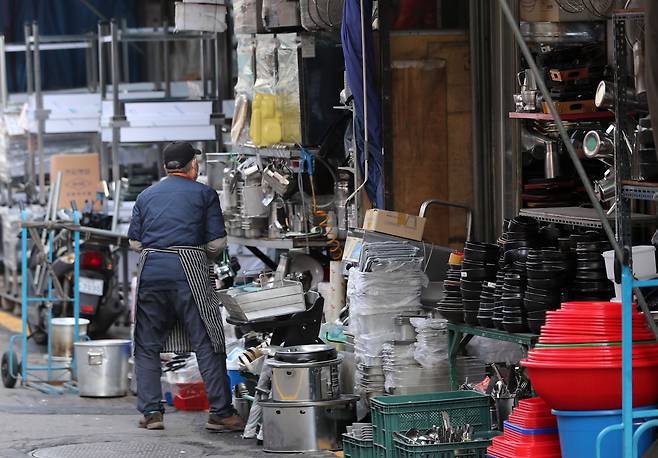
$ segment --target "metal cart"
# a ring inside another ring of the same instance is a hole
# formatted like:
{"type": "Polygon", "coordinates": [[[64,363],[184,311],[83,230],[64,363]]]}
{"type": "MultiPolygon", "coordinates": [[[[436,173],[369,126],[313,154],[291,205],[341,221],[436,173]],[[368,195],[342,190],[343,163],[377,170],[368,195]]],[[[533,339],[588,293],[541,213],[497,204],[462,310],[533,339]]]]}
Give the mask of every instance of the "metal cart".
{"type": "Polygon", "coordinates": [[[2,380],[5,387],[12,388],[16,385],[19,375],[23,386],[34,388],[47,394],[61,393],[67,390],[75,391],[77,389],[70,383],[57,382],[52,375],[56,371],[75,371],[75,358],[69,363],[54,364],[52,346],[52,308],[48,306],[48,335],[46,361],[45,365],[30,363],[28,357],[28,341],[30,337],[28,326],[28,305],[34,302],[44,302],[51,304],[56,301],[73,301],[74,329],[74,343],[80,340],[79,326],[80,304],[79,278],[80,274],[80,242],[79,213],[74,211],[73,229],[70,223],[54,222],[27,222],[27,212],[22,210],[21,243],[22,259],[21,263],[22,281],[21,304],[22,332],[11,336],[8,351],[3,354],[1,365],[2,380]],[[64,229],[71,231],[73,241],[74,265],[73,298],[68,298],[52,267],[54,245],[57,231],[64,229]],[[30,255],[28,239],[32,240],[31,244],[36,248],[40,260],[46,271],[47,281],[47,295],[43,297],[31,296],[28,291],[29,280],[28,259],[30,255]],[[21,357],[19,361],[14,349],[19,338],[21,342],[21,357]],[[48,234],[46,245],[42,241],[39,230],[45,230],[48,234]],[[35,374],[46,372],[46,377],[35,374]]]}

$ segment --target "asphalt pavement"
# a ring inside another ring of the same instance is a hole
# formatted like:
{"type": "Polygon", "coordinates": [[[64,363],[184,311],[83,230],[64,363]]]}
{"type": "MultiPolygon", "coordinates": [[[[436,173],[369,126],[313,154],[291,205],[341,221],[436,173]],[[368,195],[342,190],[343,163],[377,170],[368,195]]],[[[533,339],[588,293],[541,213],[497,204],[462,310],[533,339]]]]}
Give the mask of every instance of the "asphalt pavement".
{"type": "MultiPolygon", "coordinates": [[[[165,415],[165,431],[149,431],[137,428],[139,415],[135,408],[135,397],[130,395],[122,398],[102,399],[82,398],[72,393],[46,395],[34,389],[20,386],[20,382],[14,389],[7,389],[0,385],[0,458],[36,457],[41,458],[73,458],[156,457],[160,458],[233,457],[273,457],[263,451],[254,440],[243,440],[238,433],[211,433],[203,429],[208,413],[177,411],[171,407],[165,415]]],[[[7,351],[10,331],[0,323],[0,353],[7,351]]],[[[31,354],[39,356],[44,350],[34,345],[30,345],[31,354]]],[[[313,456],[336,456],[328,453],[320,453],[313,456]]],[[[280,454],[275,457],[297,456],[280,454]]]]}

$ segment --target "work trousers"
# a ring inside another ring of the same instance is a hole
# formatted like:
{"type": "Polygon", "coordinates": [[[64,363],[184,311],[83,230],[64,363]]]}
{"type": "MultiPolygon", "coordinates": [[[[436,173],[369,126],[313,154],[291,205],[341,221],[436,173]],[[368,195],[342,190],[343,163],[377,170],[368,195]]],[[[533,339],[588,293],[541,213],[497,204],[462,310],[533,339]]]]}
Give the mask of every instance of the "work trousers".
{"type": "Polygon", "coordinates": [[[171,286],[178,288],[169,290],[151,289],[146,286],[139,289],[136,312],[135,341],[135,365],[137,381],[138,402],[137,409],[143,413],[162,411],[161,368],[160,351],[176,321],[183,323],[190,337],[207,393],[210,407],[210,412],[222,416],[227,416],[233,413],[231,389],[226,367],[226,355],[222,353],[215,353],[210,338],[188,285],[175,282],[171,286]]]}

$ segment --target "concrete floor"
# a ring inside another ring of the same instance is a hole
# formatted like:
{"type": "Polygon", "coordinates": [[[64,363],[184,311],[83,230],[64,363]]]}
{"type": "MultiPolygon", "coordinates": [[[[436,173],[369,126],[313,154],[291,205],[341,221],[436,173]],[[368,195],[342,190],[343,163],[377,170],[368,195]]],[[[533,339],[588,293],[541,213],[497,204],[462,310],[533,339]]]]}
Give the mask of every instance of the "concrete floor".
{"type": "MultiPolygon", "coordinates": [[[[202,412],[186,412],[171,410],[165,416],[166,429],[162,431],[147,431],[136,427],[139,416],[135,408],[135,398],[131,396],[115,399],[97,399],[81,398],[73,394],[45,395],[35,390],[18,386],[13,389],[7,389],[0,385],[0,458],[13,458],[33,456],[45,458],[71,457],[157,457],[161,458],[176,457],[287,457],[300,455],[274,455],[264,453],[254,440],[244,440],[237,434],[208,433],[203,427],[207,414],[202,412]]],[[[0,325],[0,354],[7,350],[10,332],[0,325]]],[[[328,452],[313,455],[327,457],[336,457],[328,452]]]]}

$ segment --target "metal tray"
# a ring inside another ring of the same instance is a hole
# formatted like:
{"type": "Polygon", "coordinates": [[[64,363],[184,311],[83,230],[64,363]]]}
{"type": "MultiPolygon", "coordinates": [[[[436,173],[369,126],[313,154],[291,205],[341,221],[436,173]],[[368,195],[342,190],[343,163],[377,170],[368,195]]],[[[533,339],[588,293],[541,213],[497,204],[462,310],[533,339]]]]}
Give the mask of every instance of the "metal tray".
{"type": "Polygon", "coordinates": [[[306,305],[302,284],[294,281],[284,280],[274,287],[261,289],[257,291],[245,291],[235,288],[219,291],[219,296],[231,317],[244,321],[248,321],[285,315],[305,311],[306,305]]]}

